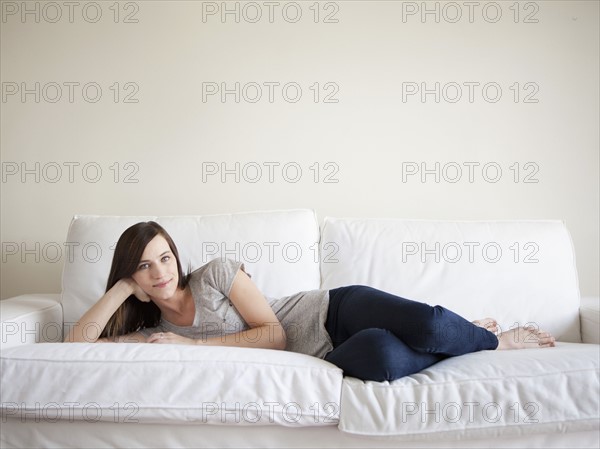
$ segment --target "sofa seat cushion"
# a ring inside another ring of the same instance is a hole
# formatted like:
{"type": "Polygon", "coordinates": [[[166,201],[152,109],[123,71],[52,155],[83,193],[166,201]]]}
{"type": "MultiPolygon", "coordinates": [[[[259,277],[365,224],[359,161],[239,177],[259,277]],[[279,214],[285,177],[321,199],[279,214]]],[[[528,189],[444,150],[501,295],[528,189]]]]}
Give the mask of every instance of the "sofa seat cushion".
{"type": "Polygon", "coordinates": [[[555,348],[497,351],[482,351],[444,360],[416,374],[390,382],[364,382],[349,376],[343,380],[339,430],[359,435],[402,436],[408,440],[426,438],[492,437],[499,435],[519,435],[542,432],[559,432],[598,429],[599,412],[598,401],[600,394],[599,369],[600,345],[558,342],[555,348]]]}
{"type": "Polygon", "coordinates": [[[0,365],[3,415],[24,419],[49,421],[61,419],[96,421],[161,423],[168,422],[189,423],[303,426],[334,425],[338,423],[342,373],[340,369],[324,360],[293,352],[249,348],[148,344],[39,343],[2,350],[0,365]]]}

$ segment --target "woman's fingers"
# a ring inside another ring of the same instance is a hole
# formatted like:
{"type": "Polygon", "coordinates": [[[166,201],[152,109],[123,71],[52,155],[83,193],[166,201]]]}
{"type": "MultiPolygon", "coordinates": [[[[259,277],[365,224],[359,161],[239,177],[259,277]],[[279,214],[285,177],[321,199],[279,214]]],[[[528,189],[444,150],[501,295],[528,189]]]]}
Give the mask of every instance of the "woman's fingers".
{"type": "Polygon", "coordinates": [[[135,283],[134,290],[134,294],[138,300],[142,301],[143,302],[150,302],[150,298],[142,288],[134,280],[133,282],[135,283]]]}
{"type": "Polygon", "coordinates": [[[126,283],[130,286],[133,295],[139,300],[143,302],[149,302],[151,299],[146,293],[132,277],[128,277],[130,278],[123,278],[122,281],[126,283]]]}
{"type": "Polygon", "coordinates": [[[149,336],[147,340],[147,343],[164,343],[168,342],[168,341],[173,334],[169,332],[167,333],[159,332],[161,333],[154,333],[149,336]]]}
{"type": "Polygon", "coordinates": [[[190,338],[184,337],[174,333],[170,332],[164,332],[159,333],[155,333],[151,334],[146,341],[148,343],[171,344],[182,344],[191,345],[196,344],[194,340],[190,338]]]}

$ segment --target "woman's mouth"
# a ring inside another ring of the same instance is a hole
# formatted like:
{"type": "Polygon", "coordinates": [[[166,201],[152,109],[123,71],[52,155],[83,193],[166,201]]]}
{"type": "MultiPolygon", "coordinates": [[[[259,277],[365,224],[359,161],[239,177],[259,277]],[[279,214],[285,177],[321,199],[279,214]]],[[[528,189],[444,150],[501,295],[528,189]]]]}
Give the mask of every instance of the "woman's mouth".
{"type": "Polygon", "coordinates": [[[163,288],[167,286],[172,280],[172,279],[166,281],[165,282],[153,285],[154,288],[163,288]]]}

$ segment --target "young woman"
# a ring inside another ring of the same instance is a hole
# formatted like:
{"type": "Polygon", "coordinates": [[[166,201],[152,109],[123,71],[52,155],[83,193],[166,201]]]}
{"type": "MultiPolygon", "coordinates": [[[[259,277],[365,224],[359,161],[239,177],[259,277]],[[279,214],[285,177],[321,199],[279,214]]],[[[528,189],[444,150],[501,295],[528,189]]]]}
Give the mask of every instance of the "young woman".
{"type": "Polygon", "coordinates": [[[313,290],[278,299],[264,297],[245,271],[242,263],[227,259],[215,259],[187,275],[183,273],[176,246],[166,231],[156,223],[151,221],[134,224],[122,234],[116,246],[105,294],[83,316],[66,337],[66,342],[135,342],[233,346],[289,350],[322,358],[342,368],[345,374],[365,380],[390,381],[419,371],[445,358],[482,350],[536,348],[553,347],[555,340],[549,333],[531,328],[517,328],[498,334],[497,322],[491,318],[470,322],[442,306],[432,306],[403,298],[365,286],[350,286],[327,290],[313,290]],[[102,330],[94,335],[88,335],[91,329],[102,330]]]}

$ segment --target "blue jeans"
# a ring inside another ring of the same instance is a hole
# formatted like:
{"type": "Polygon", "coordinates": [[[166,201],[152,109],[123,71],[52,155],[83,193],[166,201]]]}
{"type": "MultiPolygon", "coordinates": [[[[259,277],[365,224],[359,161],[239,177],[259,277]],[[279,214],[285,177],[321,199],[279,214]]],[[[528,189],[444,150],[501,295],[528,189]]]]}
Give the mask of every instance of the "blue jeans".
{"type": "Polygon", "coordinates": [[[370,287],[356,285],[329,290],[330,303],[325,327],[332,340],[334,349],[325,356],[326,360],[342,368],[344,374],[364,380],[389,381],[418,372],[448,357],[483,350],[494,350],[498,345],[497,337],[491,332],[470,322],[442,306],[433,306],[399,297],[370,287]]]}

